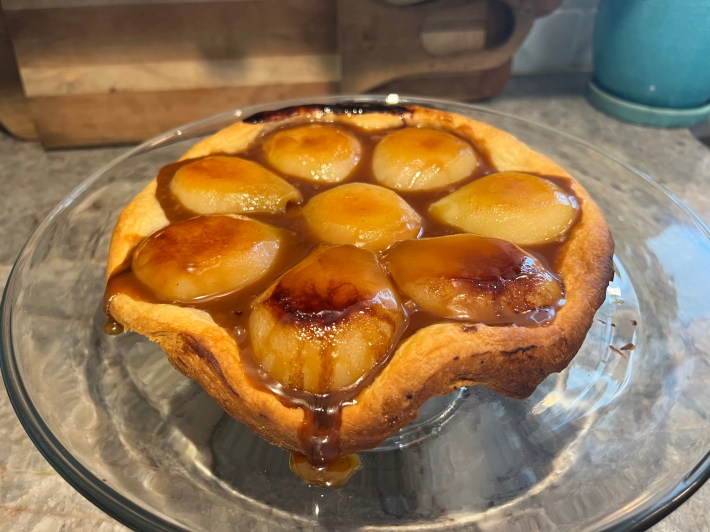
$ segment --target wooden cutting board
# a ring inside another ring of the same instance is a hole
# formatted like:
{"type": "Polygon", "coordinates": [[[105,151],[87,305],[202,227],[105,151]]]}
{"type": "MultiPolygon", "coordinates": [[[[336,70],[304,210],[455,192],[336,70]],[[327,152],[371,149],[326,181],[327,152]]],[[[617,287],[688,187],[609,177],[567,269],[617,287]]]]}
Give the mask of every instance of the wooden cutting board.
{"type": "Polygon", "coordinates": [[[12,85],[16,98],[0,106],[0,122],[20,136],[35,136],[47,147],[125,143],[139,141],[200,117],[254,103],[295,97],[345,93],[394,92],[469,100],[485,99],[499,93],[509,78],[511,57],[527,34],[535,17],[557,6],[560,0],[312,0],[154,1],[137,4],[119,0],[78,0],[60,3],[47,0],[3,0],[8,39],[0,39],[0,55],[12,48],[23,89],[20,93],[17,73],[0,73],[0,92],[12,85]]]}

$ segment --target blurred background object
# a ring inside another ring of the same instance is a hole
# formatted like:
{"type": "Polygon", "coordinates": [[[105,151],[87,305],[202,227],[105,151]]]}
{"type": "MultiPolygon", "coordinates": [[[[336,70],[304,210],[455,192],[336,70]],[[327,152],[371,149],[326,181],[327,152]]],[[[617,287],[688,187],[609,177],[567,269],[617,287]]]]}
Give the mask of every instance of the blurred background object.
{"type": "Polygon", "coordinates": [[[10,131],[17,137],[23,139],[31,139],[36,138],[37,134],[31,118],[27,101],[24,94],[9,34],[8,34],[3,12],[0,8],[0,124],[10,131]]]}
{"type": "Polygon", "coordinates": [[[648,82],[649,68],[661,67],[666,56],[675,70],[666,70],[661,79],[668,86],[708,90],[710,75],[710,34],[698,20],[710,20],[710,0],[686,0],[678,4],[657,0],[151,0],[141,3],[119,0],[0,0],[0,124],[18,138],[38,139],[48,148],[137,142],[200,117],[262,101],[340,93],[401,93],[468,101],[485,100],[499,95],[512,75],[542,75],[592,71],[595,18],[598,12],[595,48],[597,69],[590,99],[596,107],[619,118],[657,125],[691,125],[705,120],[709,94],[702,104],[680,104],[680,113],[660,102],[661,114],[650,112],[650,122],[633,114],[655,104],[616,89],[633,77],[662,95],[661,83],[648,82]],[[695,78],[679,72],[679,68],[692,68],[695,78]]]}
{"type": "Polygon", "coordinates": [[[590,102],[598,109],[625,121],[663,127],[688,127],[705,121],[710,114],[710,0],[684,0],[680,2],[669,2],[665,0],[600,0],[593,38],[594,72],[588,95],[590,102]]]}
{"type": "Polygon", "coordinates": [[[556,9],[547,16],[536,19],[530,32],[520,48],[513,57],[512,70],[513,75],[527,75],[578,72],[590,72],[592,68],[592,35],[598,0],[564,0],[556,9]]]}
{"type": "Polygon", "coordinates": [[[0,120],[15,136],[35,136],[47,147],[137,142],[188,121],[255,102],[302,96],[354,92],[396,92],[472,101],[493,97],[502,91],[511,73],[512,58],[529,33],[535,19],[558,9],[562,0],[306,0],[172,1],[156,0],[140,3],[118,0],[2,0],[6,30],[1,53],[17,62],[0,79],[0,85],[9,86],[16,96],[0,109],[0,120]]]}

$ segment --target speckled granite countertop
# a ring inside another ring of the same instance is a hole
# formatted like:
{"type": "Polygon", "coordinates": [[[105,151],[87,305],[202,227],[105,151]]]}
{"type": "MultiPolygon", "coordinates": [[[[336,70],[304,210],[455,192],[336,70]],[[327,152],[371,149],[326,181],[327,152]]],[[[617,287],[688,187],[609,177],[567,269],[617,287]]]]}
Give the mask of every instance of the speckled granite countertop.
{"type": "MultiPolygon", "coordinates": [[[[553,127],[589,141],[644,171],[681,199],[706,222],[710,222],[710,151],[687,130],[659,130],[620,123],[593,110],[582,97],[586,81],[582,75],[554,77],[513,79],[501,96],[482,105],[553,127]]],[[[31,530],[126,530],[122,526],[87,501],[53,470],[34,447],[15,416],[5,392],[0,394],[0,531],[31,530]]],[[[41,219],[82,180],[103,165],[124,152],[126,148],[83,149],[46,152],[37,144],[17,141],[0,132],[0,194],[4,206],[0,214],[0,286],[4,286],[13,263],[23,244],[41,219]]],[[[657,532],[710,530],[710,486],[706,485],[653,528],[657,532]]]]}

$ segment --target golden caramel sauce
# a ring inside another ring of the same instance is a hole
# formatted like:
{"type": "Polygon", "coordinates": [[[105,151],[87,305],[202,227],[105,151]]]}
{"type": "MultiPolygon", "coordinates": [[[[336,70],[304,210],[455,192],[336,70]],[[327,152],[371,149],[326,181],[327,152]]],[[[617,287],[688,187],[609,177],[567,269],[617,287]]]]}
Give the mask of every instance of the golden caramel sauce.
{"type": "Polygon", "coordinates": [[[299,453],[292,453],[290,458],[289,465],[292,472],[310,484],[325,487],[338,487],[343,485],[360,467],[360,460],[358,456],[354,454],[340,456],[328,463],[315,465],[310,462],[307,457],[299,453]]]}
{"type": "MultiPolygon", "coordinates": [[[[104,298],[104,303],[108,318],[104,331],[109,334],[119,334],[123,328],[109,314],[110,299],[117,294],[126,294],[137,300],[153,303],[167,302],[203,310],[209,313],[217,324],[231,334],[237,341],[245,370],[256,386],[270,390],[288,407],[303,408],[305,418],[299,436],[306,453],[291,455],[291,469],[308,482],[323,486],[337,486],[346,481],[359,466],[359,459],[353,455],[342,456],[339,439],[340,421],[343,407],[353,402],[360,391],[371,383],[402,340],[427,325],[456,320],[442,318],[429,312],[403,297],[404,323],[397,331],[390,352],[351,386],[331,393],[310,393],[284,386],[263,370],[256,360],[248,333],[250,312],[256,299],[287,270],[303,259],[321,243],[310,235],[301,213],[302,206],[316,194],[340,184],[315,183],[284,176],[269,164],[263,150],[264,138],[300,124],[277,127],[236,156],[255,162],[284,178],[299,190],[303,197],[303,203],[289,205],[285,213],[278,215],[258,213],[249,214],[249,218],[287,230],[291,237],[282,247],[275,262],[265,275],[239,291],[186,302],[165,301],[138,279],[133,270],[130,256],[125,266],[112,275],[108,281],[104,298]]],[[[421,238],[457,234],[457,230],[436,221],[427,212],[432,203],[478,178],[497,172],[477,146],[471,146],[479,159],[479,164],[470,176],[444,189],[398,193],[422,218],[421,238]]],[[[182,205],[171,193],[170,182],[179,168],[193,161],[186,160],[166,165],[158,172],[156,197],[171,224],[199,216],[182,205]]],[[[344,183],[359,182],[377,184],[371,171],[372,153],[378,142],[392,130],[372,132],[339,123],[338,128],[349,131],[361,144],[360,161],[344,183]]],[[[512,324],[520,326],[537,326],[553,320],[556,308],[550,305],[536,314],[506,315],[504,319],[488,324],[512,324]]],[[[549,270],[553,271],[561,241],[525,249],[549,270]]],[[[344,314],[357,311],[357,305],[344,302],[339,309],[305,309],[304,316],[311,312],[336,310],[344,314]]],[[[504,265],[497,264],[488,271],[489,277],[512,275],[504,265]]],[[[441,252],[429,257],[432,262],[443,264],[458,258],[441,252]]],[[[570,183],[565,177],[541,176],[552,181],[571,193],[570,183]]],[[[377,251],[378,260],[384,265],[388,250],[377,251]]],[[[476,262],[476,272],[486,267],[476,262]]],[[[165,249],[165,253],[180,253],[172,249],[165,249]]]]}

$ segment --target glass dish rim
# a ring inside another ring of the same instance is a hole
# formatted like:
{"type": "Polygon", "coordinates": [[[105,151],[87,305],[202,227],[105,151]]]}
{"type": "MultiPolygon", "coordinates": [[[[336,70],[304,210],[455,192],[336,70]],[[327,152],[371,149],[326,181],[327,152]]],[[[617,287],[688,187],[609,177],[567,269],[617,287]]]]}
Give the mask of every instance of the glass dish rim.
{"type": "MultiPolygon", "coordinates": [[[[23,428],[35,446],[49,463],[74,489],[100,509],[124,525],[145,530],[185,530],[134,503],[104,483],[87,468],[77,462],[51,432],[34,406],[19,375],[12,343],[11,319],[13,310],[7,303],[16,289],[15,284],[17,273],[28,260],[29,251],[61,212],[70,207],[78,198],[110,169],[139,154],[156,148],[183,135],[183,131],[197,131],[214,126],[225,127],[230,119],[236,121],[265,110],[312,104],[359,103],[410,104],[442,109],[454,112],[473,112],[514,121],[562,137],[579,144],[642,178],[645,183],[660,192],[679,208],[705,237],[710,240],[710,227],[680,199],[650,176],[614,154],[606,152],[592,143],[553,127],[503,112],[471,104],[435,98],[413,97],[402,95],[369,94],[365,95],[338,95],[294,98],[244,106],[196,120],[164,132],[133,147],[98,169],[73,190],[46,215],[21,249],[8,277],[0,305],[0,370],[10,402],[23,428]]],[[[624,517],[610,526],[615,529],[641,530],[650,527],[672,512],[701,487],[710,477],[710,449],[701,460],[670,490],[654,505],[624,517]]]]}

